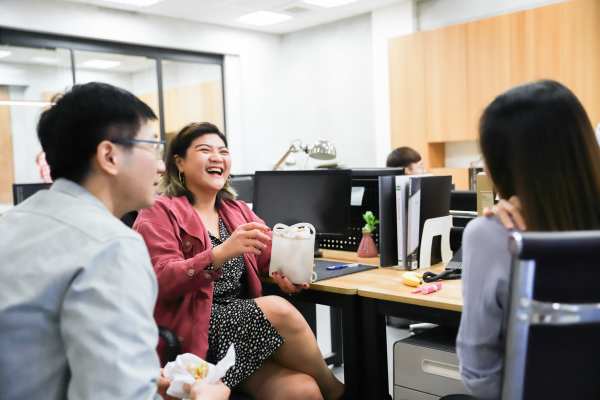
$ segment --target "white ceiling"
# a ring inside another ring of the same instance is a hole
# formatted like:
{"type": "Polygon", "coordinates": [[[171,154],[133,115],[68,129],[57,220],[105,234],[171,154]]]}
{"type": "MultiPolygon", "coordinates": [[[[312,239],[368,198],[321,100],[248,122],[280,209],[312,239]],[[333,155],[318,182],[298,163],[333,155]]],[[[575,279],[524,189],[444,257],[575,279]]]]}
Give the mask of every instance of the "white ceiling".
{"type": "Polygon", "coordinates": [[[323,8],[305,3],[301,0],[163,0],[154,5],[146,7],[133,7],[111,2],[107,0],[67,0],[74,2],[92,4],[104,7],[120,9],[161,16],[171,17],[214,24],[278,34],[283,34],[366,13],[385,6],[404,2],[409,0],[358,0],[353,3],[342,6],[330,8],[323,8]],[[238,17],[256,11],[270,11],[284,13],[294,18],[274,25],[257,27],[237,21],[238,17]]]}

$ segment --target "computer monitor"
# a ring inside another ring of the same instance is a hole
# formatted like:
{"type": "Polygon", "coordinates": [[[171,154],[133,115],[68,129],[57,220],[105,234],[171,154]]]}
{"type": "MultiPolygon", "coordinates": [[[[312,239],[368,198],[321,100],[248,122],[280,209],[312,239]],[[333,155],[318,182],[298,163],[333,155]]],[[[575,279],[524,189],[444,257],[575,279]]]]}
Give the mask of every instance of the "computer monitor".
{"type": "Polygon", "coordinates": [[[456,211],[460,211],[477,212],[477,196],[475,191],[459,191],[453,190],[450,195],[450,210],[456,211]]]}
{"type": "Polygon", "coordinates": [[[278,223],[289,225],[301,222],[311,223],[319,235],[324,233],[339,235],[345,234],[349,222],[351,187],[351,170],[302,170],[300,171],[256,171],[254,182],[253,211],[271,227],[278,223]]]}
{"type": "Polygon", "coordinates": [[[247,203],[253,203],[254,181],[254,174],[237,174],[231,176],[231,185],[238,195],[238,199],[242,200],[247,203]]]}
{"type": "Polygon", "coordinates": [[[21,184],[13,184],[13,204],[16,205],[22,202],[26,199],[34,194],[40,190],[47,189],[52,185],[49,183],[23,183],[21,184]]]}

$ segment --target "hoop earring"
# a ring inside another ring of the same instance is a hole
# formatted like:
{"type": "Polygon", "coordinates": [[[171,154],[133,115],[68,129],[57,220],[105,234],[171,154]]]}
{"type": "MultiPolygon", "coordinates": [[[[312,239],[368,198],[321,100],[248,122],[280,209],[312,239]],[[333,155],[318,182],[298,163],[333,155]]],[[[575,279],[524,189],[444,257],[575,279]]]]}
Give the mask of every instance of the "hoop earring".
{"type": "Polygon", "coordinates": [[[185,187],[185,179],[181,172],[182,171],[178,171],[178,175],[180,183],[185,187]]]}

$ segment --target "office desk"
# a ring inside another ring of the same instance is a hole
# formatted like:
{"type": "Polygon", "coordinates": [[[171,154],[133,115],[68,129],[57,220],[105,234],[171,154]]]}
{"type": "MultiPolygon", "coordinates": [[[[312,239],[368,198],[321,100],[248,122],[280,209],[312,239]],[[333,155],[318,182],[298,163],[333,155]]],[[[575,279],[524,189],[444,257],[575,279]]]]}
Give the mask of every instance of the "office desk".
{"type": "MultiPolygon", "coordinates": [[[[458,280],[442,281],[442,290],[427,295],[417,294],[412,294],[413,288],[402,284],[401,277],[403,270],[388,268],[381,268],[360,273],[360,277],[355,277],[362,282],[358,289],[358,295],[360,299],[363,347],[362,365],[364,383],[361,387],[363,398],[383,399],[388,398],[388,375],[386,329],[385,315],[397,316],[413,320],[430,322],[448,326],[458,326],[462,307],[462,282],[458,280]]],[[[428,270],[437,273],[443,271],[443,266],[436,266],[428,270]]]]}
{"type": "MultiPolygon", "coordinates": [[[[333,307],[331,311],[332,349],[340,364],[343,353],[344,372],[344,380],[346,384],[346,393],[348,398],[355,399],[361,399],[362,367],[362,354],[359,350],[362,342],[361,337],[362,330],[360,302],[358,295],[358,288],[360,280],[355,278],[363,272],[360,272],[313,283],[308,289],[286,298],[302,311],[310,325],[310,313],[314,311],[314,305],[312,310],[306,308],[302,303],[327,305],[333,307]],[[342,337],[342,344],[336,339],[342,337]]],[[[323,250],[324,259],[345,262],[359,262],[363,264],[377,265],[378,259],[374,258],[368,259],[355,257],[355,253],[323,250]]],[[[265,295],[272,294],[281,295],[280,291],[270,278],[265,278],[263,282],[263,291],[265,295]]]]}
{"type": "MultiPolygon", "coordinates": [[[[403,270],[391,268],[379,268],[374,270],[359,272],[311,284],[310,288],[288,299],[294,303],[301,302],[327,305],[338,308],[341,312],[342,327],[336,327],[332,320],[332,336],[342,335],[343,341],[344,375],[349,397],[355,399],[388,399],[386,328],[385,315],[389,315],[452,326],[458,326],[462,307],[461,280],[442,281],[442,290],[433,294],[423,295],[410,293],[414,288],[404,285],[401,281],[403,270]],[[341,328],[341,332],[333,332],[341,328]]],[[[337,261],[371,263],[376,259],[367,260],[352,258],[352,253],[338,252],[341,254],[327,253],[328,258],[337,261]]],[[[276,286],[268,278],[265,282],[265,294],[282,294],[276,286]]],[[[428,270],[438,273],[443,270],[443,266],[436,266],[428,270]]]]}

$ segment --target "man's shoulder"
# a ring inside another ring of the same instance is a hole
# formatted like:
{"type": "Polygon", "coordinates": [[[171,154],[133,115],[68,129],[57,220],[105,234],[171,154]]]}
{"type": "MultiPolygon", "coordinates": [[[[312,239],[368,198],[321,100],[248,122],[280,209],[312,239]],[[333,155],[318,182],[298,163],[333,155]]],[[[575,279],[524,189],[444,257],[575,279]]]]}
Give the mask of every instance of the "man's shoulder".
{"type": "Polygon", "coordinates": [[[141,240],[138,234],[132,230],[105,209],[79,198],[55,191],[45,191],[31,197],[25,202],[11,210],[7,215],[8,223],[12,218],[21,220],[25,227],[33,228],[37,225],[46,227],[69,235],[69,232],[79,236],[82,240],[86,239],[101,242],[109,241],[115,238],[129,238],[141,240]]]}

